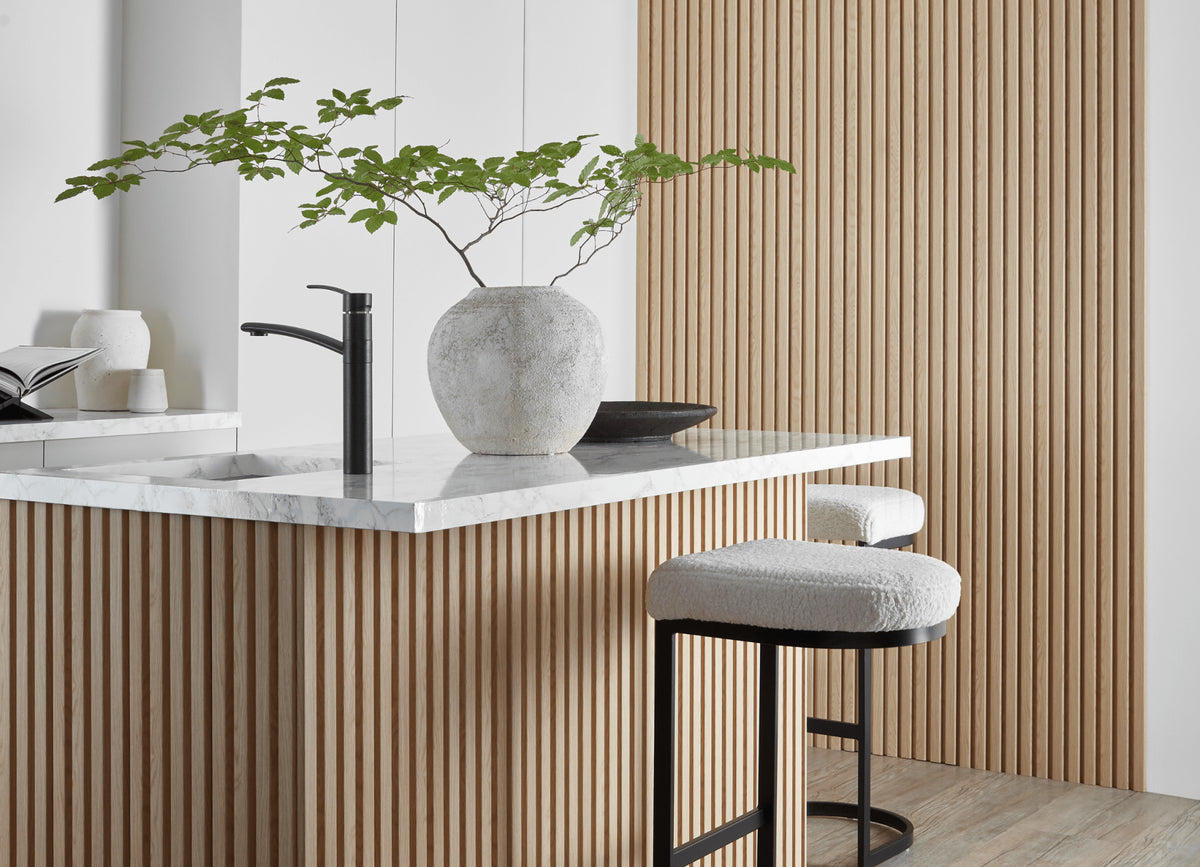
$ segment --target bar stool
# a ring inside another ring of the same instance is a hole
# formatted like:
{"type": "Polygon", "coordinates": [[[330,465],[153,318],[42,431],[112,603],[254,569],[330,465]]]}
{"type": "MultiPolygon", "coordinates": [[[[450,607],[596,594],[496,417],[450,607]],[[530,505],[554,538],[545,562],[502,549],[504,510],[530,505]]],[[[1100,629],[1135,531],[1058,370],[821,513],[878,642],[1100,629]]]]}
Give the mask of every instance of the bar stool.
{"type": "Polygon", "coordinates": [[[813,539],[855,541],[858,545],[885,548],[898,548],[912,545],[915,536],[924,526],[925,508],[922,496],[904,489],[884,486],[854,485],[808,484],[806,499],[807,536],[813,539]]]}
{"type": "Polygon", "coordinates": [[[673,558],[657,567],[647,586],[646,610],[655,621],[655,652],[652,864],[656,867],[678,867],[691,863],[754,831],[758,831],[758,867],[774,867],[777,741],[777,647],[855,649],[857,657],[857,722],[808,718],[807,731],[858,741],[858,802],[809,802],[806,815],[856,819],[859,867],[878,864],[911,847],[914,829],[908,818],[870,805],[871,649],[919,644],[942,637],[959,601],[961,578],[949,564],[923,555],[875,548],[768,539],[673,558]],[[676,848],[673,842],[675,635],[690,634],[759,644],[758,807],[676,848]],[[901,836],[871,849],[870,828],[872,823],[894,828],[901,836]]]}

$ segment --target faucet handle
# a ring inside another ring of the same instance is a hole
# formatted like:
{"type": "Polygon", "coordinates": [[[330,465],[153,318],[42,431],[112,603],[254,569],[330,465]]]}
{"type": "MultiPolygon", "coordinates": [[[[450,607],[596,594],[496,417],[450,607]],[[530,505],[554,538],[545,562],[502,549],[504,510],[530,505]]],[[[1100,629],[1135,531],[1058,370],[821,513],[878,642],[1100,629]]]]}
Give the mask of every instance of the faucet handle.
{"type": "Polygon", "coordinates": [[[335,286],[320,284],[308,284],[305,288],[322,289],[338,293],[343,296],[343,312],[370,312],[372,305],[372,295],[368,293],[353,293],[335,286]]]}

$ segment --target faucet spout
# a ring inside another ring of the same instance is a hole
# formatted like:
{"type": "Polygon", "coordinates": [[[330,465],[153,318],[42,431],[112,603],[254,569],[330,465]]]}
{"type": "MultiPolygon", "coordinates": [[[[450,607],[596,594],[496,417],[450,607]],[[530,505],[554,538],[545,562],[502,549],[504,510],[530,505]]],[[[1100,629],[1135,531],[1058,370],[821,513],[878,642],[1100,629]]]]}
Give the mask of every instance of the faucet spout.
{"type": "Polygon", "coordinates": [[[344,342],[320,333],[299,327],[272,323],[256,322],[246,322],[241,325],[241,330],[253,336],[264,336],[272,334],[291,337],[315,344],[339,354],[344,354],[344,342]]]}

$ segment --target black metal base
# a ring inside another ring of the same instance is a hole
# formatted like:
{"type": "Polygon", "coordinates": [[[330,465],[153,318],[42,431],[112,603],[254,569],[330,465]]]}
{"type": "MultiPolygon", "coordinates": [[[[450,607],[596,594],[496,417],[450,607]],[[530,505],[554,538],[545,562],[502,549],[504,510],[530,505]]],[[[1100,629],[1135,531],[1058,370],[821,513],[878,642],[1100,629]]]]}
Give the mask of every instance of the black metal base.
{"type": "Polygon", "coordinates": [[[885,549],[896,549],[906,547],[915,543],[915,534],[908,534],[881,540],[875,543],[869,545],[862,541],[856,542],[857,546],[862,547],[871,547],[885,549]]]}
{"type": "Polygon", "coordinates": [[[886,633],[823,633],[770,629],[687,620],[656,622],[655,654],[652,867],[684,867],[757,830],[757,867],[774,867],[777,755],[777,675],[779,646],[852,648],[856,650],[858,719],[855,723],[809,717],[806,731],[855,740],[858,744],[858,803],[808,802],[808,816],[830,816],[857,821],[857,867],[872,867],[912,847],[913,825],[906,817],[870,805],[871,714],[871,647],[904,646],[936,639],[945,634],[945,622],[927,628],[886,633]],[[755,809],[702,836],[675,848],[673,841],[674,759],[675,635],[695,634],[760,644],[758,763],[758,804],[755,809]],[[872,848],[869,834],[873,823],[899,830],[901,836],[872,848]]]}
{"type": "Polygon", "coordinates": [[[38,421],[51,420],[52,416],[48,413],[9,397],[0,397],[0,422],[29,421],[38,421]]]}
{"type": "MultiPolygon", "coordinates": [[[[913,840],[914,826],[910,820],[894,812],[871,806],[869,823],[884,826],[900,832],[900,836],[868,850],[865,860],[861,858],[859,863],[873,867],[911,848],[913,840]]],[[[808,801],[807,806],[807,816],[812,817],[842,818],[858,822],[860,809],[857,803],[823,801],[808,801]]]]}

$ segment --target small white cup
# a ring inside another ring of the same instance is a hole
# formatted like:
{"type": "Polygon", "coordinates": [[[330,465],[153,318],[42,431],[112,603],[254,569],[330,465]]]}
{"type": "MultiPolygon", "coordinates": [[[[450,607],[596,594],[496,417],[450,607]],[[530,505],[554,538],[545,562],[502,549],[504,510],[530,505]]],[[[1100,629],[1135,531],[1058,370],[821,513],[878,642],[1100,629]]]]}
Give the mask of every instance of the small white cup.
{"type": "Polygon", "coordinates": [[[128,397],[128,408],[130,412],[145,413],[162,413],[168,408],[164,371],[160,369],[131,370],[128,397]]]}

